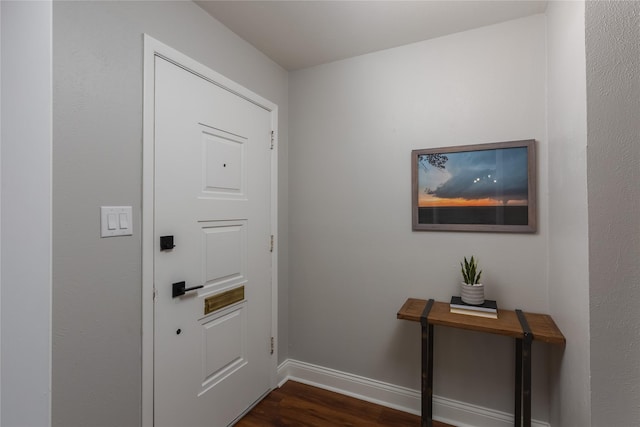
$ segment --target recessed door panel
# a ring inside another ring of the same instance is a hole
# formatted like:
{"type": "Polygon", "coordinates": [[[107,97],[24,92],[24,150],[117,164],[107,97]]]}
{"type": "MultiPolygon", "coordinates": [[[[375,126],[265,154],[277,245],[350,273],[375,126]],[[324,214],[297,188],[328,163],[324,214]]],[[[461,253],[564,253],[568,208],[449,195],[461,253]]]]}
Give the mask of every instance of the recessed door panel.
{"type": "Polygon", "coordinates": [[[223,221],[212,225],[208,225],[203,228],[203,244],[204,282],[207,284],[214,284],[232,279],[242,279],[244,276],[244,267],[247,263],[246,238],[246,232],[247,230],[246,221],[238,222],[227,222],[223,221]]]}
{"type": "Polygon", "coordinates": [[[245,306],[243,303],[240,307],[229,313],[207,322],[203,326],[203,358],[203,378],[201,395],[227,377],[243,367],[246,363],[245,355],[246,341],[246,325],[245,306]]]}
{"type": "Polygon", "coordinates": [[[244,193],[243,189],[244,141],[239,139],[234,139],[204,131],[202,135],[203,139],[203,160],[204,192],[211,193],[233,194],[235,195],[244,193]]]}

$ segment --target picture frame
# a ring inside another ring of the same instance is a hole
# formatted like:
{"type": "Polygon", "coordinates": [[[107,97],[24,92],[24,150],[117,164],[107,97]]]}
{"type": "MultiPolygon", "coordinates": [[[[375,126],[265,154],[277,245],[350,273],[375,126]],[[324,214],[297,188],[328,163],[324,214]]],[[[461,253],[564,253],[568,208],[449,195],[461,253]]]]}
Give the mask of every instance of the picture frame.
{"type": "Polygon", "coordinates": [[[411,154],[412,198],[412,227],[414,231],[461,231],[535,233],[537,229],[536,164],[536,145],[534,139],[458,146],[413,150],[411,154]]]}

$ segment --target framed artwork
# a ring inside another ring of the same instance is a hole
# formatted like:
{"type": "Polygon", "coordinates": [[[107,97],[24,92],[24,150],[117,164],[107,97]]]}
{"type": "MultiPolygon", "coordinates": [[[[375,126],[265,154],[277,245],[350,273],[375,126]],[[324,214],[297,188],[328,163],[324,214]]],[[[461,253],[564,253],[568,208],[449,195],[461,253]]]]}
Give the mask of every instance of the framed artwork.
{"type": "Polygon", "coordinates": [[[412,183],[412,226],[415,231],[469,231],[533,233],[537,230],[536,211],[536,163],[535,140],[518,141],[413,150],[411,157],[412,183]]]}

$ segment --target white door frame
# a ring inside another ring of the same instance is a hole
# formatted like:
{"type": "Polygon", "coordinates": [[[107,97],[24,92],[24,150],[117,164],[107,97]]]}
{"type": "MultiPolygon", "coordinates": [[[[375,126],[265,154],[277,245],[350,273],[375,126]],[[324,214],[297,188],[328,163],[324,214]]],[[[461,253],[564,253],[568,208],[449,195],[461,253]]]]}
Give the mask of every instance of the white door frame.
{"type": "MultiPolygon", "coordinates": [[[[272,256],[272,334],[276,344],[277,340],[278,263],[277,228],[278,175],[277,170],[278,146],[277,142],[278,106],[181,53],[145,34],[144,39],[143,115],[143,183],[142,206],[142,388],[142,427],[153,427],[154,403],[154,245],[159,243],[154,241],[154,131],[155,75],[154,71],[155,57],[159,56],[181,67],[194,73],[216,85],[229,91],[270,112],[274,141],[271,159],[271,233],[274,237],[274,246],[272,256]]],[[[271,388],[275,388],[277,380],[277,344],[272,357],[271,388]]]]}

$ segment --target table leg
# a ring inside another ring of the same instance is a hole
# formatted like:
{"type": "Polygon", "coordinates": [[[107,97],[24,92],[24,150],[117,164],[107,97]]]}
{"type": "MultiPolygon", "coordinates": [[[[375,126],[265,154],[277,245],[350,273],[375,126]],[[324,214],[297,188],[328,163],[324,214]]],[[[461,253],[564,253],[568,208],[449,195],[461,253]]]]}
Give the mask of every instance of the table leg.
{"type": "Polygon", "coordinates": [[[515,359],[515,398],[514,421],[514,427],[521,427],[522,423],[522,391],[523,393],[522,372],[523,365],[522,352],[523,348],[522,347],[522,339],[516,339],[515,342],[516,346],[515,347],[516,354],[515,359]]]}
{"type": "Polygon", "coordinates": [[[434,303],[434,299],[429,299],[426,304],[420,319],[422,328],[421,351],[421,427],[433,427],[432,412],[433,380],[433,333],[434,329],[433,325],[428,323],[428,317],[431,309],[434,303]]]}
{"type": "Polygon", "coordinates": [[[433,389],[433,349],[434,327],[425,320],[421,322],[422,324],[422,350],[421,395],[421,427],[433,427],[433,409],[432,405],[433,389]]]}
{"type": "Polygon", "coordinates": [[[518,427],[522,426],[527,427],[531,427],[531,358],[533,335],[529,326],[525,314],[519,309],[515,310],[523,331],[523,338],[516,338],[516,392],[514,420],[514,426],[518,427]]]}
{"type": "Polygon", "coordinates": [[[523,417],[523,427],[531,427],[531,387],[532,383],[531,372],[531,365],[532,339],[530,334],[525,334],[525,338],[523,340],[522,363],[523,377],[522,381],[523,417]]]}

